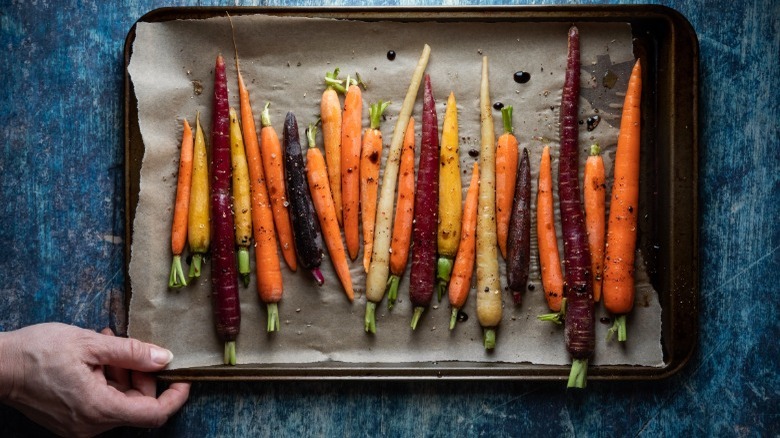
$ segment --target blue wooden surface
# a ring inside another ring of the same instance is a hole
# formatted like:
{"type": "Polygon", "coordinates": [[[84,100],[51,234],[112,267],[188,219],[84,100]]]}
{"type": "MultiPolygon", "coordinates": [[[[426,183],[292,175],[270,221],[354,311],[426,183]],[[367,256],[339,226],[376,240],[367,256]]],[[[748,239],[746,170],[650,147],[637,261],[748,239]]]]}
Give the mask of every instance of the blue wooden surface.
{"type": "MultiPolygon", "coordinates": [[[[566,393],[561,383],[443,382],[415,383],[366,382],[316,383],[196,384],[186,407],[160,431],[122,430],[117,435],[243,436],[248,435],[438,436],[455,435],[516,436],[530,431],[548,435],[737,436],[776,435],[780,429],[776,281],[780,266],[779,202],[780,180],[780,78],[780,2],[770,0],[741,2],[669,0],[660,2],[678,10],[690,20],[699,36],[701,53],[700,222],[700,341],[692,361],[682,372],[665,381],[650,383],[592,383],[584,394],[566,393]]],[[[5,58],[0,66],[0,249],[0,331],[44,321],[62,321],[96,329],[123,322],[114,320],[123,299],[123,42],[128,29],[142,14],[159,6],[216,4],[220,2],[51,0],[25,2],[2,0],[0,4],[0,47],[5,58]]],[[[44,433],[16,412],[0,406],[0,436],[25,436],[44,433]]],[[[393,0],[333,0],[325,5],[391,5],[416,3],[393,0]]],[[[261,3],[262,6],[309,5],[309,0],[261,3]]],[[[474,4],[479,2],[455,0],[446,4],[474,4]]],[[[526,2],[550,5],[554,1],[526,2]]]]}

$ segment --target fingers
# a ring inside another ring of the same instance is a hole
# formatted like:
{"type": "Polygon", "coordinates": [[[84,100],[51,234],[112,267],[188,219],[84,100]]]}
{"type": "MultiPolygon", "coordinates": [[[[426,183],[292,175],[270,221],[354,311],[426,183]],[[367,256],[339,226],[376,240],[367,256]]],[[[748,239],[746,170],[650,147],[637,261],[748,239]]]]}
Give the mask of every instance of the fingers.
{"type": "Polygon", "coordinates": [[[183,406],[189,396],[190,382],[178,382],[170,385],[158,398],[150,397],[110,397],[109,409],[128,426],[153,428],[162,426],[168,418],[183,406]]]}
{"type": "MultiPolygon", "coordinates": [[[[119,390],[123,392],[130,388],[130,374],[128,370],[116,366],[106,365],[104,368],[104,373],[108,382],[119,390]]],[[[109,328],[105,328],[100,333],[107,336],[114,336],[113,331],[109,328]]]]}
{"type": "Polygon", "coordinates": [[[154,376],[147,373],[139,372],[133,372],[131,376],[132,376],[132,387],[145,396],[150,397],[156,397],[157,388],[156,381],[154,376]]]}
{"type": "Polygon", "coordinates": [[[162,370],[174,357],[169,350],[134,339],[123,338],[111,336],[97,336],[89,348],[97,364],[110,366],[133,370],[149,372],[162,370]]]}

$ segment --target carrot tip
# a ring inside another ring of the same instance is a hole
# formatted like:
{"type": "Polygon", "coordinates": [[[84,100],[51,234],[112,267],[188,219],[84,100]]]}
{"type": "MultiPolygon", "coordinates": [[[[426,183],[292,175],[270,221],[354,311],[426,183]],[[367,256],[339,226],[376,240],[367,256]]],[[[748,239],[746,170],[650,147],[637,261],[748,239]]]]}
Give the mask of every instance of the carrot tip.
{"type": "Polygon", "coordinates": [[[421,306],[417,306],[414,310],[414,313],[412,318],[411,325],[412,330],[415,330],[423,312],[424,312],[425,308],[421,306]]]}
{"type": "Polygon", "coordinates": [[[224,364],[229,365],[236,365],[236,341],[230,341],[225,343],[224,358],[224,364]]]}
{"type": "Polygon", "coordinates": [[[617,332],[617,337],[619,342],[626,342],[627,338],[626,315],[619,315],[615,317],[613,325],[608,331],[607,336],[607,340],[611,340],[617,332]]]}
{"type": "Polygon", "coordinates": [[[376,332],[376,324],[375,317],[376,303],[371,301],[367,301],[366,305],[365,324],[365,332],[375,334],[376,332]]]}
{"type": "Polygon", "coordinates": [[[388,310],[392,310],[397,298],[398,289],[400,281],[400,277],[396,275],[391,275],[388,280],[387,285],[388,306],[388,310]]]}
{"type": "Polygon", "coordinates": [[[567,385],[567,388],[585,388],[587,381],[587,373],[588,359],[577,359],[573,360],[571,369],[567,385]]]}
{"type": "Polygon", "coordinates": [[[522,295],[520,291],[512,291],[512,295],[513,301],[516,306],[518,306],[522,304],[522,295]]]}
{"type": "Polygon", "coordinates": [[[196,278],[200,277],[201,271],[202,258],[202,254],[197,253],[193,255],[192,260],[188,274],[189,278],[196,278]]]}
{"type": "Polygon", "coordinates": [[[269,333],[279,331],[280,324],[279,319],[278,307],[277,303],[267,303],[267,315],[268,319],[267,324],[267,332],[269,333]]]}
{"type": "Polygon", "coordinates": [[[311,271],[312,275],[319,286],[323,285],[325,281],[324,277],[322,273],[318,267],[316,267],[311,269],[311,271]]]}
{"type": "Polygon", "coordinates": [[[174,255],[172,263],[168,286],[171,288],[180,288],[184,286],[187,286],[186,277],[184,274],[181,262],[181,255],[174,255]]]}
{"type": "Polygon", "coordinates": [[[458,316],[459,309],[453,307],[452,309],[449,327],[450,330],[453,330],[456,324],[458,316]]]}

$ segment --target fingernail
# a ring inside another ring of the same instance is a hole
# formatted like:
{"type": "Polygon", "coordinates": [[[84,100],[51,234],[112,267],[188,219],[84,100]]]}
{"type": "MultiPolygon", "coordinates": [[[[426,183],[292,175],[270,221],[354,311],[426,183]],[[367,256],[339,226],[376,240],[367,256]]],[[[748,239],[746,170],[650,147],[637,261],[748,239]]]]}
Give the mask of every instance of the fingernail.
{"type": "Polygon", "coordinates": [[[166,349],[161,348],[157,347],[151,347],[151,359],[155,364],[162,365],[166,365],[172,360],[173,356],[172,352],[166,349]]]}

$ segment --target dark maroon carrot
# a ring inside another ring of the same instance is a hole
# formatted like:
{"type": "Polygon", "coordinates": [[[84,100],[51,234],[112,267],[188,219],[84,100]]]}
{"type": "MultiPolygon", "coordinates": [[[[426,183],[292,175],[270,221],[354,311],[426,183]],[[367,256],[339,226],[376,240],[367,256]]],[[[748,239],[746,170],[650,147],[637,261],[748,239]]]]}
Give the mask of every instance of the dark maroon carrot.
{"type": "Polygon", "coordinates": [[[412,256],[409,291],[411,304],[415,307],[411,325],[414,330],[423,312],[430,302],[435,288],[436,270],[436,257],[438,222],[439,143],[437,115],[429,75],[426,74],[424,80],[421,150],[418,168],[417,187],[415,197],[412,256]]]}
{"type": "Polygon", "coordinates": [[[586,385],[588,359],[593,355],[595,342],[594,323],[594,309],[592,293],[591,262],[583,208],[580,197],[579,177],[578,116],[578,106],[580,82],[580,54],[578,29],[573,25],[568,32],[568,52],[566,73],[560,111],[560,132],[561,146],[559,162],[559,176],[558,187],[564,244],[564,257],[565,279],[564,294],[566,298],[565,331],[565,341],[567,349],[573,360],[568,386],[582,388],[586,385]]]}
{"type": "Polygon", "coordinates": [[[225,343],[224,364],[236,365],[235,343],[240,327],[240,305],[238,291],[238,280],[234,239],[234,222],[231,204],[231,163],[229,129],[229,108],[227,82],[224,59],[220,53],[216,59],[214,90],[214,105],[211,143],[212,147],[211,182],[212,269],[211,270],[213,307],[218,337],[225,343]]]}
{"type": "Polygon", "coordinates": [[[288,112],[285,119],[283,130],[284,156],[287,196],[292,224],[295,246],[299,261],[303,267],[311,272],[314,278],[320,286],[325,282],[319,267],[322,260],[322,246],[320,242],[320,235],[308,185],[299,134],[297,120],[292,112],[288,112]]]}
{"type": "Polygon", "coordinates": [[[531,227],[531,209],[530,205],[531,195],[531,181],[529,157],[527,149],[523,148],[522,157],[517,168],[517,177],[515,183],[513,206],[511,213],[508,232],[506,265],[508,288],[512,293],[514,304],[519,305],[522,301],[522,293],[526,288],[529,274],[531,227]]]}

